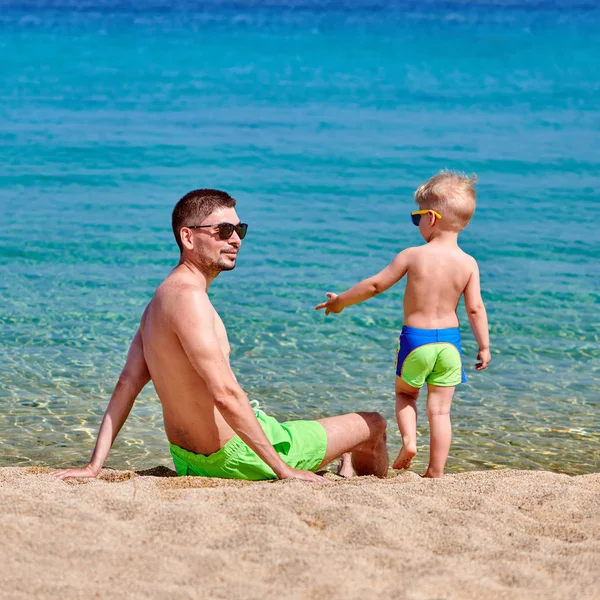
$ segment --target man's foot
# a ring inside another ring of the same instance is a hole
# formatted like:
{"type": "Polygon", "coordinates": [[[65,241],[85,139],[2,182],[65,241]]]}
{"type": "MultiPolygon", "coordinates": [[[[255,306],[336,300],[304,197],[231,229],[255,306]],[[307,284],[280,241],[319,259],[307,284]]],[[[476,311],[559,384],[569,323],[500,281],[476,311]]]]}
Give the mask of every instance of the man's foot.
{"type": "Polygon", "coordinates": [[[352,465],[351,454],[349,453],[344,453],[341,457],[338,465],[337,472],[338,475],[345,478],[349,478],[353,477],[354,473],[352,465]]]}
{"type": "Polygon", "coordinates": [[[393,465],[393,469],[407,469],[410,467],[412,460],[416,454],[416,447],[411,447],[403,445],[400,452],[393,465]]]}

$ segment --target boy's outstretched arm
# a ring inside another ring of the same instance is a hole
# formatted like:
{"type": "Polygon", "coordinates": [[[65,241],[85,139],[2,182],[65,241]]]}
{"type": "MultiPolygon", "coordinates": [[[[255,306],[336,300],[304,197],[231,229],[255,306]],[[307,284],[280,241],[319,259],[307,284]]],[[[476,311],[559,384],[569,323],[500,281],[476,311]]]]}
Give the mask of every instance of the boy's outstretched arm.
{"type": "Polygon", "coordinates": [[[411,254],[413,248],[409,248],[399,253],[389,265],[377,274],[356,284],[351,288],[339,295],[327,292],[328,300],[316,306],[315,310],[325,309],[327,315],[331,313],[337,314],[347,307],[364,301],[383,292],[396,283],[406,274],[411,254]]]}
{"type": "Polygon", "coordinates": [[[476,370],[482,370],[486,368],[491,360],[488,324],[487,313],[481,295],[479,270],[476,262],[473,259],[474,267],[473,271],[464,291],[465,306],[469,322],[479,347],[479,350],[477,358],[480,362],[476,365],[476,370]]]}
{"type": "Polygon", "coordinates": [[[96,477],[100,471],[107,457],[111,447],[116,437],[127,418],[136,398],[151,378],[144,358],[141,334],[139,328],[134,337],[129,350],[126,363],[120,375],[103,418],[99,431],[95,448],[90,461],[85,467],[66,469],[53,473],[59,480],[75,477],[96,477]]]}

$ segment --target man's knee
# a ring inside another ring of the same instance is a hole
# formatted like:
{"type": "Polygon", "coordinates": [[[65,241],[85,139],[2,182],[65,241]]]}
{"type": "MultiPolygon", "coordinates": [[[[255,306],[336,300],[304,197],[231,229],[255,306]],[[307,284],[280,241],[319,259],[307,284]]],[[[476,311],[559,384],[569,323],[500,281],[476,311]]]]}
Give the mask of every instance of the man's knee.
{"type": "Polygon", "coordinates": [[[386,435],[387,421],[381,414],[377,412],[361,412],[360,415],[364,418],[368,425],[372,436],[382,437],[386,435]]]}

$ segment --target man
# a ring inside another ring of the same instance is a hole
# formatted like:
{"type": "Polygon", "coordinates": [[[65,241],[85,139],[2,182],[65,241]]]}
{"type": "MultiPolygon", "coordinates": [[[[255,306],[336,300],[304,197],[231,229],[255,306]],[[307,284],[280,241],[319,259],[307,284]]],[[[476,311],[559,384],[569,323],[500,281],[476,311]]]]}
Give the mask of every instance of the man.
{"type": "Polygon", "coordinates": [[[236,201],[225,192],[203,188],[188,193],[175,206],[172,217],[173,231],[181,253],[179,264],[158,288],[143,314],[139,328],[132,341],[125,366],[120,376],[103,419],[92,458],[86,468],[59,470],[55,475],[60,479],[75,477],[95,477],[99,472],[119,431],[124,423],[138,394],[151,378],[162,405],[165,428],[178,474],[259,480],[276,478],[321,482],[325,479],[313,473],[343,455],[342,473],[350,476],[353,467],[357,474],[386,475],[388,464],[385,435],[386,423],[379,413],[355,413],[313,421],[295,421],[281,424],[258,409],[253,409],[230,368],[228,339],[224,326],[208,297],[209,285],[220,272],[233,269],[247,228],[239,219],[235,209],[236,201]],[[346,459],[352,451],[352,464],[346,459]]]}

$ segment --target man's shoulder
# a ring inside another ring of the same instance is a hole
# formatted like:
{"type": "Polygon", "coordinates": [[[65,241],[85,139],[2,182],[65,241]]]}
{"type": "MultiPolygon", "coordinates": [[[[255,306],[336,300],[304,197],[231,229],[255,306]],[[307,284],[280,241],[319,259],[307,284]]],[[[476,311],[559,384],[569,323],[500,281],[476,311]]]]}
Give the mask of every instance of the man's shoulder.
{"type": "Polygon", "coordinates": [[[169,309],[175,309],[181,305],[195,304],[199,308],[205,308],[212,307],[206,290],[201,286],[172,272],[159,286],[155,291],[154,298],[162,305],[169,309]]]}

